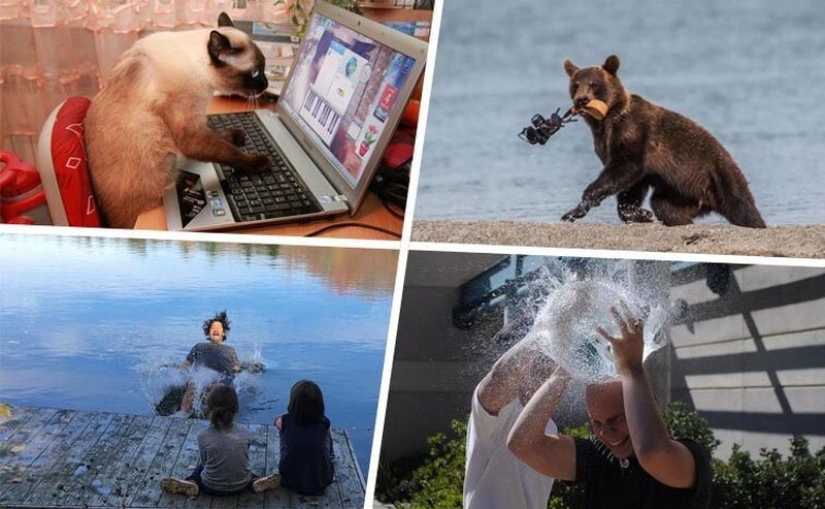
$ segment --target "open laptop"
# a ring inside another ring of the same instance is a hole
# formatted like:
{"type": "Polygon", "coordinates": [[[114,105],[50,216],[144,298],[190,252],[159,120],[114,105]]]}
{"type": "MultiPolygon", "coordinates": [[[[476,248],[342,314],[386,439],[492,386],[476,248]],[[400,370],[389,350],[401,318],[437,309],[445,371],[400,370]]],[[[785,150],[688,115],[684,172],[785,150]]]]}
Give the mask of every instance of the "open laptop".
{"type": "Polygon", "coordinates": [[[426,61],[427,43],[324,2],[316,2],[309,25],[275,111],[259,110],[242,114],[210,115],[210,124],[217,128],[225,120],[244,121],[248,144],[254,142],[253,131],[261,129],[264,143],[272,142],[284,162],[276,174],[246,174],[223,165],[183,159],[177,162],[178,177],[175,186],[166,190],[163,200],[169,230],[205,231],[319,218],[332,215],[357,212],[426,61]]]}

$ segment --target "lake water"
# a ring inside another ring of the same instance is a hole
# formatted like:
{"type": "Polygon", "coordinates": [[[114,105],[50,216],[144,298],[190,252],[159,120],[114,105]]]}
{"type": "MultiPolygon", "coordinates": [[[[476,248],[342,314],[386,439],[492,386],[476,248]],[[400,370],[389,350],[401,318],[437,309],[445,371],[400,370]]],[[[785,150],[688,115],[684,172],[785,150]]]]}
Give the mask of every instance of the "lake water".
{"type": "Polygon", "coordinates": [[[225,308],[232,323],[226,344],[235,348],[241,360],[261,360],[267,368],[261,373],[239,375],[242,388],[239,422],[271,423],[274,417],[286,411],[292,384],[304,378],[316,381],[324,392],[327,414],[336,428],[348,430],[365,477],[368,470],[398,256],[395,251],[79,237],[0,234],[3,269],[0,273],[0,401],[12,404],[151,415],[163,385],[174,377],[161,367],[182,362],[193,345],[203,339],[202,322],[225,308]]]}
{"type": "MultiPolygon", "coordinates": [[[[601,170],[588,127],[582,122],[568,124],[545,145],[530,146],[516,137],[534,113],[548,114],[559,107],[563,113],[570,105],[567,76],[561,65],[565,57],[582,66],[601,64],[609,54],[617,54],[622,62],[619,74],[628,90],[700,122],[727,147],[745,174],[767,224],[825,223],[825,174],[821,167],[825,152],[825,6],[815,0],[725,2],[721,1],[661,2],[653,0],[555,2],[478,0],[444,2],[415,214],[415,219],[510,220],[555,222],[578,202],[584,189],[601,170]]],[[[580,221],[618,223],[613,197],[580,221]]],[[[718,215],[700,222],[723,222],[718,215]]]]}

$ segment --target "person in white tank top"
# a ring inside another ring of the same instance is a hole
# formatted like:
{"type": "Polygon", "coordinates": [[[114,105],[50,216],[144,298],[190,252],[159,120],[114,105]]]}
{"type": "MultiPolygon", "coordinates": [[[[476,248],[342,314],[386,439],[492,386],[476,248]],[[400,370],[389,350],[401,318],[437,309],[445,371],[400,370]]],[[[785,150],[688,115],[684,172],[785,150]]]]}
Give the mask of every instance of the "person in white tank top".
{"type": "MultiPolygon", "coordinates": [[[[508,434],[524,406],[556,367],[554,362],[532,346],[530,339],[522,339],[501,356],[474,391],[467,433],[465,475],[463,499],[463,509],[546,509],[554,479],[540,474],[514,456],[507,447],[508,434]]],[[[523,323],[515,323],[496,334],[495,342],[504,340],[515,332],[523,331],[523,323]]],[[[545,433],[557,433],[557,427],[551,418],[547,423],[545,433]]]]}

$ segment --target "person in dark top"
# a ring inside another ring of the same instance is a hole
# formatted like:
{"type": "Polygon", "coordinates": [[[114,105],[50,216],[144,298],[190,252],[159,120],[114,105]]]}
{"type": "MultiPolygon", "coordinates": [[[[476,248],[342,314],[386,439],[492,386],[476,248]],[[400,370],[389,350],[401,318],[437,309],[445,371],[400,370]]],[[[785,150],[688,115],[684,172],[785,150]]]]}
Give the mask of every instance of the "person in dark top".
{"type": "Polygon", "coordinates": [[[280,455],[279,470],[282,486],[301,495],[319,496],[324,494],[326,487],[332,483],[334,478],[333,452],[330,420],[326,417],[323,395],[318,385],[311,381],[301,380],[292,386],[287,413],[276,418],[274,424],[280,431],[280,455]]]}
{"type": "Polygon", "coordinates": [[[185,494],[191,498],[201,493],[216,496],[227,496],[236,495],[250,489],[256,493],[260,493],[278,486],[281,480],[277,474],[265,477],[258,477],[250,472],[248,465],[248,450],[252,437],[245,427],[234,425],[234,417],[238,411],[238,400],[236,392],[232,387],[220,385],[209,392],[207,399],[207,412],[211,425],[198,434],[199,461],[197,467],[186,479],[166,478],[161,481],[161,487],[165,492],[175,494],[185,494]]]}
{"type": "Polygon", "coordinates": [[[643,322],[632,317],[625,306],[620,311],[614,307],[610,310],[621,332],[620,337],[613,337],[600,328],[596,331],[611,345],[620,380],[587,386],[585,400],[594,436],[590,439],[579,439],[564,435],[544,433],[544,423],[553,415],[569,381],[569,375],[560,366],[535,394],[519,417],[508,438],[508,446],[515,455],[540,473],[558,479],[583,482],[585,489],[584,508],[633,508],[704,509],[710,506],[711,471],[709,454],[699,445],[689,440],[675,440],[671,438],[659,411],[647,376],[643,367],[643,322]]]}
{"type": "MultiPolygon", "coordinates": [[[[225,310],[203,322],[203,331],[208,341],[201,342],[192,347],[181,367],[186,368],[193,366],[203,366],[219,373],[222,377],[219,383],[231,386],[235,373],[241,371],[241,365],[236,352],[233,348],[225,344],[226,336],[230,329],[230,323],[225,310]]],[[[187,385],[181,404],[181,410],[187,414],[191,414],[194,406],[195,394],[195,385],[190,381],[187,385]]],[[[214,385],[203,392],[208,393],[214,385]]]]}

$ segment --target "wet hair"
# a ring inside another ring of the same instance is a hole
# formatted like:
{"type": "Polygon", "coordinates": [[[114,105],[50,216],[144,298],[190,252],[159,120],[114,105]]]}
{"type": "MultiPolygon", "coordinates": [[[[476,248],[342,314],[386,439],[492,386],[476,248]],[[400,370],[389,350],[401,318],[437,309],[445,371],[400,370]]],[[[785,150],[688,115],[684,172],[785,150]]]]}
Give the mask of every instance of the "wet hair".
{"type": "Polygon", "coordinates": [[[225,310],[218,313],[213,317],[204,321],[202,326],[203,330],[205,336],[209,336],[209,331],[213,323],[217,321],[221,323],[223,327],[224,331],[224,336],[226,336],[230,329],[230,321],[225,310]]]}
{"type": "Polygon", "coordinates": [[[207,408],[207,416],[214,427],[218,429],[227,429],[232,427],[235,414],[238,412],[238,397],[233,387],[221,384],[218,384],[210,390],[206,400],[207,408]]]}
{"type": "Polygon", "coordinates": [[[291,390],[288,411],[295,419],[296,423],[302,425],[319,423],[323,420],[325,413],[325,408],[323,395],[318,385],[311,381],[307,380],[301,380],[293,385],[291,390]]]}

